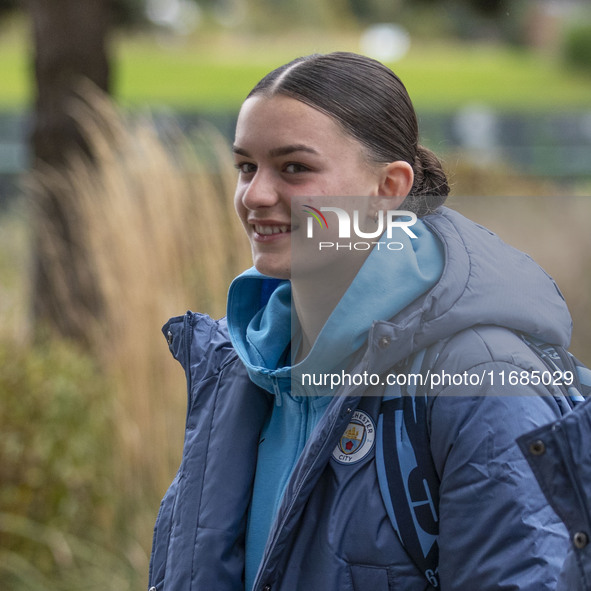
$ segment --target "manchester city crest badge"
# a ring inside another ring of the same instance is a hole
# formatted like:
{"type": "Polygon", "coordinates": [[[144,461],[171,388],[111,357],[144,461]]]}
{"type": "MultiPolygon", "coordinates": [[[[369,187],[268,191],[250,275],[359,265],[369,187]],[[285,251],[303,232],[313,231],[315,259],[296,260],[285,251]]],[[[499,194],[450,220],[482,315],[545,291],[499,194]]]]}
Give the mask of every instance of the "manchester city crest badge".
{"type": "Polygon", "coordinates": [[[358,462],[368,454],[373,447],[375,439],[375,426],[370,416],[363,411],[356,410],[343,435],[339,441],[332,454],[334,459],[338,462],[344,464],[350,464],[358,462]]]}

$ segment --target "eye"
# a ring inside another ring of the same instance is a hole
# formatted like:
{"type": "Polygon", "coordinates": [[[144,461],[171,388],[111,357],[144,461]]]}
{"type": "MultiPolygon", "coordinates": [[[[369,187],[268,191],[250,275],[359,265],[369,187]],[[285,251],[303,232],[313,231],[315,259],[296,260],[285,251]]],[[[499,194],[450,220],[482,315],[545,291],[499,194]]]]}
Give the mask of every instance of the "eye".
{"type": "Polygon", "coordinates": [[[289,163],[284,166],[284,172],[291,174],[295,174],[305,172],[309,172],[310,168],[307,166],[300,163],[289,163]]]}
{"type": "Polygon", "coordinates": [[[242,174],[249,175],[247,174],[252,174],[257,171],[255,170],[257,169],[256,165],[250,162],[240,162],[235,164],[235,168],[242,174]]]}

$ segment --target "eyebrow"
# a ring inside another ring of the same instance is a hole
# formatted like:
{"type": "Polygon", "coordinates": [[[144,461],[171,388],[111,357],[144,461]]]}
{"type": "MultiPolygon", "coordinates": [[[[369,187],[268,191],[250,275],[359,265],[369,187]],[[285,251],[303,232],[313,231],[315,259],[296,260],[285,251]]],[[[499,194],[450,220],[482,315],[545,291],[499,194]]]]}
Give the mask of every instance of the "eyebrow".
{"type": "MultiPolygon", "coordinates": [[[[304,144],[292,144],[294,145],[289,145],[271,149],[269,152],[269,157],[276,157],[288,155],[295,152],[300,152],[300,151],[318,155],[319,153],[318,151],[304,144]]],[[[232,148],[233,152],[237,154],[242,155],[246,157],[250,157],[250,154],[245,150],[233,144],[232,148]]]]}

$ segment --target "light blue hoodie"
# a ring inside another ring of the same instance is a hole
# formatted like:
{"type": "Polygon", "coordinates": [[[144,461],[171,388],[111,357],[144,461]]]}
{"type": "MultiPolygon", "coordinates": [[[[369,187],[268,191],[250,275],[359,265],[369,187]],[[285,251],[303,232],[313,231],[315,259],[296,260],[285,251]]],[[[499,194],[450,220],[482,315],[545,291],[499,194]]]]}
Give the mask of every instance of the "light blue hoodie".
{"type": "Polygon", "coordinates": [[[264,276],[252,268],[236,278],[230,287],[228,299],[228,325],[231,339],[253,382],[275,395],[276,402],[261,434],[253,495],[248,523],[246,547],[246,589],[251,590],[272,523],[289,477],[312,431],[322,416],[331,399],[330,387],[307,387],[305,392],[301,390],[301,374],[330,373],[346,368],[354,355],[364,344],[372,324],[375,320],[388,320],[435,284],[442,273],[444,263],[443,246],[420,220],[412,227],[418,239],[411,239],[405,234],[396,240],[403,242],[404,248],[398,251],[374,249],[329,317],[307,357],[295,366],[290,365],[292,340],[299,332],[298,327],[292,324],[291,284],[264,276]]]}

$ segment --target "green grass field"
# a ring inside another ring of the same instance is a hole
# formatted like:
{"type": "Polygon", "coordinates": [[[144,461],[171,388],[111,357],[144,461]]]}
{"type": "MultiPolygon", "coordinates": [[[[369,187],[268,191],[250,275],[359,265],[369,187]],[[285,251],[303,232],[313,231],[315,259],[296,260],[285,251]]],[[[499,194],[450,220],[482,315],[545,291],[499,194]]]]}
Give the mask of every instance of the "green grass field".
{"type": "MultiPolygon", "coordinates": [[[[319,35],[309,32],[273,37],[235,36],[207,33],[185,42],[170,40],[162,42],[149,35],[119,37],[112,43],[114,91],[121,103],[127,106],[160,104],[202,110],[224,110],[237,108],[248,91],[259,78],[271,69],[301,54],[339,50],[359,51],[358,34],[352,33],[319,35]]],[[[494,107],[513,110],[567,110],[591,108],[591,75],[566,69],[558,55],[550,56],[513,48],[471,44],[467,45],[415,40],[405,58],[391,66],[403,79],[417,107],[423,110],[449,110],[466,103],[484,103],[494,107]]],[[[26,27],[19,22],[0,30],[0,108],[18,108],[31,102],[30,44],[26,27]]]]}

